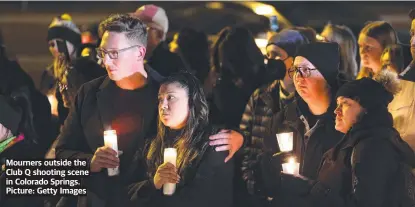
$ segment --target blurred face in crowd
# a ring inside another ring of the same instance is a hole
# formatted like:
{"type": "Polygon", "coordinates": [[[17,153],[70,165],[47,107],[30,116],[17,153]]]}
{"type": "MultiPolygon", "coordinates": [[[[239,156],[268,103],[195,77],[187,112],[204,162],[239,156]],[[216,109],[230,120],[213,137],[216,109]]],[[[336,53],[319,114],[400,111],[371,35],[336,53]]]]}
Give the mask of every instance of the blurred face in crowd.
{"type": "MultiPolygon", "coordinates": [[[[53,39],[48,42],[49,50],[52,55],[54,58],[55,59],[59,57],[59,53],[57,43],[57,41],[64,41],[60,39],[53,39]]],[[[74,45],[71,43],[65,40],[68,51],[68,53],[73,55],[75,51],[74,45]]]]}
{"type": "Polygon", "coordinates": [[[412,58],[415,60],[415,19],[413,20],[412,21],[410,33],[411,37],[410,41],[411,49],[412,58]]]}
{"type": "Polygon", "coordinates": [[[147,27],[147,49],[146,58],[150,57],[155,48],[157,47],[162,40],[163,34],[163,32],[155,28],[151,27],[147,27]]]}
{"type": "Polygon", "coordinates": [[[381,60],[380,62],[381,55],[384,49],[379,42],[375,39],[366,35],[362,34],[361,34],[358,39],[359,51],[362,66],[365,67],[372,69],[372,70],[375,74],[379,72],[381,69],[381,60]]]}
{"type": "Polygon", "coordinates": [[[285,50],[275,45],[270,45],[266,47],[267,57],[269,59],[279,59],[283,61],[286,67],[286,74],[284,77],[284,81],[287,85],[287,83],[292,83],[292,79],[288,76],[288,71],[291,67],[293,63],[293,57],[289,56],[285,50]]]}
{"type": "Polygon", "coordinates": [[[287,52],[283,49],[275,45],[270,45],[266,47],[266,50],[268,59],[279,59],[283,61],[284,61],[285,64],[287,69],[288,69],[292,66],[293,58],[293,57],[288,56],[287,52]]]}
{"type": "Polygon", "coordinates": [[[180,129],[184,127],[186,123],[187,119],[189,115],[189,99],[187,90],[178,83],[171,83],[167,84],[163,84],[160,88],[159,93],[159,116],[162,123],[167,127],[174,129],[180,129]]]}
{"type": "Polygon", "coordinates": [[[349,130],[358,120],[359,115],[363,112],[364,109],[362,108],[358,102],[352,99],[341,96],[337,98],[337,107],[335,110],[336,117],[335,124],[335,129],[343,133],[347,133],[349,130]]]}
{"type": "Polygon", "coordinates": [[[170,52],[175,53],[177,53],[179,48],[178,41],[179,35],[177,32],[174,36],[173,40],[169,43],[169,48],[170,52]]]}
{"type": "Polygon", "coordinates": [[[136,43],[129,41],[123,33],[111,32],[106,31],[103,35],[101,43],[98,49],[98,54],[101,58],[110,79],[114,81],[118,81],[123,79],[129,77],[135,73],[140,72],[138,67],[136,67],[138,64],[143,63],[143,58],[145,54],[145,48],[140,45],[136,43]]]}
{"type": "Polygon", "coordinates": [[[326,81],[322,75],[310,61],[305,58],[301,56],[297,56],[294,61],[293,66],[290,70],[292,71],[294,69],[291,76],[293,79],[296,90],[303,99],[308,103],[312,102],[319,99],[323,96],[328,96],[328,85],[326,81]]]}

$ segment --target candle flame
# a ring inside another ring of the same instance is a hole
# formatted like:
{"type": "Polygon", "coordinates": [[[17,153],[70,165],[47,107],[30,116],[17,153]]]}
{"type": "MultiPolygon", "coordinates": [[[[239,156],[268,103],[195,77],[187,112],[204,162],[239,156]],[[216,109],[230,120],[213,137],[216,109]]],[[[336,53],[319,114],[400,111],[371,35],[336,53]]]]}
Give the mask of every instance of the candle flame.
{"type": "Polygon", "coordinates": [[[108,130],[104,131],[104,136],[111,135],[116,135],[116,130],[108,130]]]}
{"type": "Polygon", "coordinates": [[[296,161],[294,157],[290,157],[288,161],[288,163],[295,163],[296,161]]]}

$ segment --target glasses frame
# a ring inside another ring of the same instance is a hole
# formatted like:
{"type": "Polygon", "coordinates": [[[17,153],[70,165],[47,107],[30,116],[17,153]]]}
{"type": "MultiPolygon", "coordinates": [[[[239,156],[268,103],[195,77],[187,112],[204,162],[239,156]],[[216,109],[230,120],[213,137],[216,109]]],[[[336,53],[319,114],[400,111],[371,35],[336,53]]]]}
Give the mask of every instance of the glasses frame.
{"type": "Polygon", "coordinates": [[[118,59],[119,55],[119,53],[123,52],[136,47],[140,47],[140,45],[134,45],[129,47],[117,50],[106,50],[98,47],[97,49],[96,47],[97,58],[99,59],[103,59],[107,53],[110,58],[111,59],[118,59]],[[104,53],[103,55],[101,54],[104,53]]]}
{"type": "Polygon", "coordinates": [[[291,79],[293,79],[297,72],[298,73],[299,73],[302,78],[307,78],[311,76],[311,71],[318,70],[317,68],[300,67],[293,66],[288,70],[288,74],[291,79]],[[306,72],[302,71],[302,70],[306,69],[306,72]],[[301,69],[302,68],[304,69],[301,69]]]}

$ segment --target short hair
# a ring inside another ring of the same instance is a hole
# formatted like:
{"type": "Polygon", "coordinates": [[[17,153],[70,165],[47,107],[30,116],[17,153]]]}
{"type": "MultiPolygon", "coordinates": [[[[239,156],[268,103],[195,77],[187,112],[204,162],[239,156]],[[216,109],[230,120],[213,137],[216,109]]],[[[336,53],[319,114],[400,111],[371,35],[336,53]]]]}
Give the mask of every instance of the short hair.
{"type": "Polygon", "coordinates": [[[145,47],[147,46],[147,32],[146,25],[139,19],[128,14],[113,14],[99,24],[99,32],[100,38],[106,31],[110,32],[123,33],[129,41],[140,44],[145,47]]]}

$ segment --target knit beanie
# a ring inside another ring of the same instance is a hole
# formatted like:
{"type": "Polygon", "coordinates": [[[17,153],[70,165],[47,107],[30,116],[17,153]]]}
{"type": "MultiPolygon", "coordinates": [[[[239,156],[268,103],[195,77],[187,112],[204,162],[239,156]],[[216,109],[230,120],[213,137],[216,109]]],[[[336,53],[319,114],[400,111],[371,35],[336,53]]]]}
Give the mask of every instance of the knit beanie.
{"type": "Polygon", "coordinates": [[[336,43],[330,43],[317,42],[308,44],[301,45],[297,54],[297,55],[305,58],[313,64],[319,72],[320,72],[331,88],[333,90],[337,90],[339,86],[338,79],[340,63],[340,56],[339,45],[336,43]]]}
{"type": "Polygon", "coordinates": [[[13,134],[17,134],[17,132],[20,122],[22,118],[22,111],[17,108],[12,107],[12,106],[6,97],[2,95],[0,95],[0,123],[5,127],[10,130],[13,134]]]}
{"type": "Polygon", "coordinates": [[[271,36],[268,41],[267,47],[270,45],[275,45],[281,48],[286,51],[289,57],[295,57],[299,46],[307,43],[307,41],[300,32],[296,31],[297,30],[284,29],[284,30],[271,36]]]}
{"type": "Polygon", "coordinates": [[[71,16],[67,14],[62,15],[54,18],[49,26],[47,40],[49,41],[55,39],[61,39],[67,41],[71,43],[77,48],[81,45],[81,33],[79,29],[73,22],[71,16]]]}
{"type": "Polygon", "coordinates": [[[370,78],[364,78],[352,81],[345,84],[339,89],[337,93],[337,97],[342,96],[347,98],[356,99],[362,107],[368,110],[373,110],[378,109],[381,107],[387,108],[388,104],[393,100],[393,94],[389,92],[384,88],[382,84],[370,78]]]}

